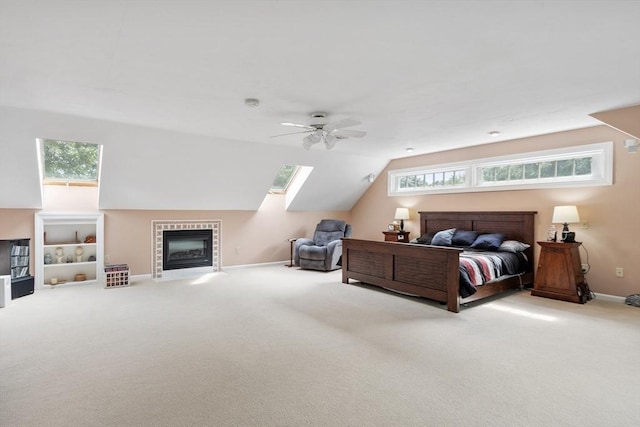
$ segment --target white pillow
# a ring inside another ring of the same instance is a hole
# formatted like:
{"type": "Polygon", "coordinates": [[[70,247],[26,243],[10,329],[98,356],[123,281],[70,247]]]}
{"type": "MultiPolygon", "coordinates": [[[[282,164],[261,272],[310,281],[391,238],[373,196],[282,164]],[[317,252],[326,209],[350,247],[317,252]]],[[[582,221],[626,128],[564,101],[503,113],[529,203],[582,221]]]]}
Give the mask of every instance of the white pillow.
{"type": "Polygon", "coordinates": [[[502,243],[498,250],[501,251],[511,252],[516,253],[521,252],[529,248],[530,246],[528,244],[514,240],[508,240],[503,242],[502,243]]]}

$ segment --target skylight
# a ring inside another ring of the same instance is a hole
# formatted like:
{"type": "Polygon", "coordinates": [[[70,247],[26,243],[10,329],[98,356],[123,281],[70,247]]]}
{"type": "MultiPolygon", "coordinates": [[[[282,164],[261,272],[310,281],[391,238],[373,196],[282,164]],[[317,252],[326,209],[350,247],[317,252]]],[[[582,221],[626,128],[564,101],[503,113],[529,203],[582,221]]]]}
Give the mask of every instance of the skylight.
{"type": "Polygon", "coordinates": [[[283,165],[280,169],[272,184],[270,188],[270,193],[282,194],[286,193],[287,189],[293,180],[300,166],[294,165],[283,165]]]}
{"type": "Polygon", "coordinates": [[[101,146],[97,144],[47,139],[38,139],[39,158],[41,165],[41,174],[43,185],[77,185],[98,186],[101,156],[101,146]]]}

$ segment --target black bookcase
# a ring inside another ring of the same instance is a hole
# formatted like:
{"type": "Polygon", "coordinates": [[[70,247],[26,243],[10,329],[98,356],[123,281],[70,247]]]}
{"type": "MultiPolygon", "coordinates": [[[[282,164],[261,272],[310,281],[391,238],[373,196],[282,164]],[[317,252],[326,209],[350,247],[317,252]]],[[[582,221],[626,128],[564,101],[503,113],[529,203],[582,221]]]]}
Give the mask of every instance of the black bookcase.
{"type": "Polygon", "coordinates": [[[11,239],[7,240],[0,240],[0,275],[11,275],[11,294],[13,299],[34,293],[34,279],[30,272],[30,239],[11,239]]]}

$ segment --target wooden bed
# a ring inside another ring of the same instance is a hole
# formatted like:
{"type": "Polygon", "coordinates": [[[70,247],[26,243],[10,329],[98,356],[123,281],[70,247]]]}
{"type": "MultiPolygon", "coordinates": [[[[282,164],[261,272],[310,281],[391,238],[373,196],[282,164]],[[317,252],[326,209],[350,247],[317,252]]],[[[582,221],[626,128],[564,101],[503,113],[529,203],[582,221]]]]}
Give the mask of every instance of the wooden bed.
{"type": "Polygon", "coordinates": [[[523,274],[493,281],[479,287],[476,293],[464,299],[459,297],[459,253],[463,251],[457,248],[405,243],[351,239],[347,238],[343,239],[342,272],[342,282],[348,284],[350,279],[391,290],[418,296],[445,303],[449,311],[458,312],[461,304],[474,301],[512,289],[520,289],[533,283],[534,217],[536,212],[527,211],[477,212],[420,212],[420,226],[421,234],[453,228],[464,230],[473,230],[483,233],[501,233],[506,236],[505,240],[516,240],[529,244],[530,248],[525,251],[529,264],[527,271],[523,274]]]}

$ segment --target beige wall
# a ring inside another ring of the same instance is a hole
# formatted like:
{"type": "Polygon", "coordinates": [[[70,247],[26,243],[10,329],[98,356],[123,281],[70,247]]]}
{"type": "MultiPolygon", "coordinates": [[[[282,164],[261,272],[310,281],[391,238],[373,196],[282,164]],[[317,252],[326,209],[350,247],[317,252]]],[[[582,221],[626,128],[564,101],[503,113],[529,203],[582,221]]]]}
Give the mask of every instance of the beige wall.
{"type": "MultiPolygon", "coordinates": [[[[383,230],[392,219],[396,207],[403,206],[410,208],[412,219],[405,222],[405,229],[412,232],[411,239],[419,234],[418,211],[475,210],[518,210],[537,211],[536,226],[536,239],[544,240],[551,221],[553,207],[557,205],[574,204],[578,206],[580,217],[589,221],[589,229],[581,229],[577,223],[571,227],[588,252],[591,270],[586,277],[593,292],[622,296],[640,292],[640,153],[630,154],[624,149],[622,141],[629,136],[606,126],[590,128],[553,134],[401,159],[392,161],[372,186],[351,211],[351,218],[354,225],[354,237],[381,240],[383,230]],[[401,197],[387,197],[386,171],[391,170],[540,150],[605,141],[614,141],[614,185],[602,187],[507,191],[401,197]],[[615,267],[624,267],[625,278],[615,278],[615,267]]],[[[587,263],[586,252],[581,248],[582,263],[587,263]]],[[[540,251],[536,247],[536,257],[540,251]]]]}
{"type": "MultiPolygon", "coordinates": [[[[222,266],[228,266],[289,260],[289,238],[312,235],[316,223],[323,218],[345,219],[354,225],[354,237],[382,240],[382,232],[392,219],[396,206],[411,207],[412,220],[406,221],[405,227],[415,238],[419,231],[417,212],[421,210],[533,210],[538,212],[536,223],[536,238],[544,241],[554,205],[577,204],[581,218],[590,221],[588,230],[575,225],[571,227],[588,252],[591,270],[587,277],[593,291],[622,297],[640,291],[640,153],[629,154],[621,144],[629,136],[605,126],[590,128],[396,160],[391,163],[350,212],[286,212],[284,206],[284,196],[268,195],[258,211],[179,211],[105,210],[105,254],[114,262],[128,263],[134,274],[149,274],[151,270],[151,221],[155,219],[222,219],[222,266]],[[386,191],[386,170],[412,167],[604,141],[614,141],[614,185],[603,187],[508,191],[404,197],[388,197],[386,191]],[[624,267],[625,278],[615,278],[615,267],[624,267]]],[[[0,238],[34,237],[34,210],[16,209],[0,209],[0,238]]],[[[48,210],[67,211],[88,207],[85,203],[65,202],[65,197],[72,197],[73,188],[65,196],[64,187],[59,187],[48,210]]],[[[586,253],[580,251],[586,264],[586,253]]]]}
{"type": "Polygon", "coordinates": [[[204,219],[221,220],[221,255],[223,267],[237,265],[263,263],[290,260],[290,245],[287,239],[295,237],[311,237],[317,223],[323,218],[349,219],[349,213],[341,211],[305,212],[286,212],[284,208],[284,195],[268,195],[258,211],[159,211],[137,210],[105,210],[105,256],[109,256],[111,263],[128,263],[133,274],[149,274],[151,270],[151,220],[204,219]]]}
{"type": "MultiPolygon", "coordinates": [[[[285,211],[285,199],[283,195],[267,195],[263,203],[258,211],[189,211],[105,210],[105,253],[111,263],[128,263],[134,275],[151,274],[151,220],[199,219],[213,219],[222,221],[221,233],[222,263],[223,267],[228,266],[283,261],[290,259],[290,245],[287,239],[295,237],[311,237],[317,223],[323,218],[331,218],[349,220],[349,213],[344,211],[292,212],[285,211]]],[[[39,210],[15,209],[0,209],[0,239],[19,238],[31,238],[33,251],[34,227],[34,215],[39,210]]],[[[46,211],[67,212],[79,211],[78,206],[86,209],[87,205],[72,201],[78,194],[77,188],[68,187],[68,193],[63,192],[66,187],[56,187],[56,202],[46,211]],[[64,201],[69,196],[69,202],[64,201]]],[[[32,275],[35,271],[32,258],[32,275]]]]}

